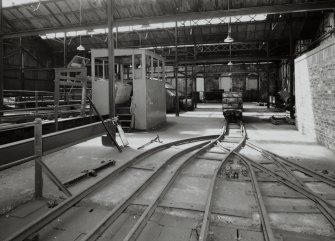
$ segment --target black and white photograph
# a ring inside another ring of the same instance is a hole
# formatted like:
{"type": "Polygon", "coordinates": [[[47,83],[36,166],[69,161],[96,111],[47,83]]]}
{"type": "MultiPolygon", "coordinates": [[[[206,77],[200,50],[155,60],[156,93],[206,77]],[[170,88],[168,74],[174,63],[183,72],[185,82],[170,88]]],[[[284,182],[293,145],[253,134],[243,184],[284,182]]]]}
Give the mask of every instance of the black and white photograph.
{"type": "Polygon", "coordinates": [[[335,0],[0,0],[0,241],[335,241],[335,0]]]}

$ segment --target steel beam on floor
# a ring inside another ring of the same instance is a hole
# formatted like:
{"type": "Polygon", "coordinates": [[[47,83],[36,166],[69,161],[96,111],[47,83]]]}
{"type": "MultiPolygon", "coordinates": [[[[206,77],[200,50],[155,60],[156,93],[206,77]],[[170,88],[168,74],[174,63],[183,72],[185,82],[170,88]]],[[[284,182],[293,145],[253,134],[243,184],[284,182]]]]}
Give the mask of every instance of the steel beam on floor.
{"type": "MultiPolygon", "coordinates": [[[[84,141],[95,137],[100,136],[106,132],[101,122],[99,122],[62,131],[55,133],[45,135],[44,134],[42,138],[43,142],[43,155],[49,154],[79,143],[84,141]]],[[[28,139],[11,143],[0,146],[0,155],[1,159],[0,164],[1,165],[7,164],[25,158],[29,157],[34,155],[34,138],[30,138],[28,139]]]]}
{"type": "Polygon", "coordinates": [[[46,213],[31,222],[24,227],[19,230],[6,239],[6,241],[19,241],[24,240],[40,230],[44,227],[69,209],[74,205],[91,193],[104,185],[110,181],[127,168],[131,166],[138,161],[159,151],[164,150],[172,146],[176,146],[185,143],[191,143],[197,141],[206,140],[219,137],[217,135],[213,135],[211,136],[206,136],[190,138],[168,143],[155,147],[145,152],[141,153],[129,161],[124,163],[116,168],[115,170],[92,185],[78,193],[70,197],[63,202],[55,208],[51,209],[46,213]]]}

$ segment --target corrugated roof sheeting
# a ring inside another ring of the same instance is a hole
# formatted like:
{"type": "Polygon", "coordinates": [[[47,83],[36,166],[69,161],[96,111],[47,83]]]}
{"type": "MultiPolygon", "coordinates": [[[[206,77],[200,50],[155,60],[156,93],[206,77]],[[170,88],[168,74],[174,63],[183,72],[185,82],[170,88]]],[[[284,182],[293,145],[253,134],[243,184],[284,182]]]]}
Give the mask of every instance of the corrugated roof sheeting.
{"type": "MultiPolygon", "coordinates": [[[[53,1],[41,1],[40,5],[37,3],[10,7],[2,9],[6,20],[18,31],[49,28],[70,25],[79,25],[79,18],[80,0],[55,0],[53,1]]],[[[115,19],[148,18],[158,16],[169,16],[182,13],[208,11],[220,10],[227,9],[227,0],[146,0],[115,0],[115,12],[114,10],[115,19]]],[[[82,23],[99,23],[106,22],[106,14],[107,0],[82,0],[82,23]]],[[[231,9],[236,8],[245,8],[259,6],[268,6],[295,3],[303,3],[307,1],[304,0],[235,0],[231,2],[231,9]]],[[[206,18],[206,12],[202,15],[199,14],[199,18],[206,18]]],[[[311,0],[307,2],[321,2],[323,0],[311,0]]],[[[7,28],[5,32],[13,31],[7,28]]]]}
{"type": "MultiPolygon", "coordinates": [[[[253,23],[232,25],[232,35],[237,42],[271,41],[286,41],[289,37],[289,33],[287,30],[287,24],[284,22],[278,23],[275,29],[271,30],[271,23],[263,22],[255,22],[253,23]]],[[[144,47],[167,46],[174,46],[174,35],[172,29],[157,29],[157,30],[122,33],[118,33],[118,47],[144,47]]],[[[228,29],[226,24],[209,26],[198,26],[193,28],[187,27],[180,28],[178,32],[178,43],[182,45],[185,44],[194,44],[194,40],[197,44],[212,43],[222,43],[226,36],[228,29]]],[[[86,49],[97,48],[107,48],[106,35],[94,35],[92,36],[82,36],[82,43],[86,49]]],[[[304,20],[296,21],[293,26],[295,38],[307,38],[311,36],[302,36],[301,32],[304,26],[304,20]]],[[[55,50],[62,51],[63,47],[62,43],[55,40],[47,40],[48,42],[55,50]]],[[[74,50],[79,44],[79,37],[68,38],[71,43],[69,49],[73,48],[74,50]]]]}

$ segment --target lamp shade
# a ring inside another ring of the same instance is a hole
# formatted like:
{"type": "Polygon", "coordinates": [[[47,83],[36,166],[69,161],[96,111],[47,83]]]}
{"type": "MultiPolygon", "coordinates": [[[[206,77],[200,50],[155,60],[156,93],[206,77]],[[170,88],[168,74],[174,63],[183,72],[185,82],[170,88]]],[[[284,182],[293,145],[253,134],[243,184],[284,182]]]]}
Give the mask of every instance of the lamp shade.
{"type": "Polygon", "coordinates": [[[80,44],[77,48],[78,51],[84,51],[85,50],[84,46],[80,44]]]}
{"type": "Polygon", "coordinates": [[[234,40],[230,35],[229,33],[228,35],[224,41],[226,43],[230,43],[234,42],[234,40]]]}

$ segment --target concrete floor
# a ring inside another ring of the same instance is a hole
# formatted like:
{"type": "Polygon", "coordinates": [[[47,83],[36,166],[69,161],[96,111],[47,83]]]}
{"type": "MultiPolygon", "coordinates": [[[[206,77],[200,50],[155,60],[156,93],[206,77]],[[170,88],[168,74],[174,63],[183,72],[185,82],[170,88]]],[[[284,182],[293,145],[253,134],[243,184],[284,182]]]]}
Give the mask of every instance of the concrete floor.
{"type": "MultiPolygon", "coordinates": [[[[166,124],[157,129],[143,132],[127,133],[130,145],[121,154],[114,148],[101,146],[101,138],[96,138],[63,150],[48,156],[44,157],[44,161],[59,178],[63,182],[85,170],[98,166],[103,160],[116,160],[116,166],[107,169],[99,173],[97,177],[91,178],[70,188],[71,192],[75,193],[81,190],[107,175],[122,163],[126,162],[142,151],[160,144],[154,143],[140,151],[136,149],[159,134],[161,140],[165,143],[176,140],[195,136],[217,134],[221,131],[223,122],[220,104],[199,104],[197,111],[181,113],[179,117],[168,115],[166,124]]],[[[327,169],[335,170],[335,154],[327,149],[302,135],[291,125],[272,125],[269,121],[269,117],[273,115],[285,115],[285,113],[280,113],[271,108],[257,106],[253,103],[245,103],[244,119],[250,141],[269,150],[307,167],[320,170],[327,169]]],[[[33,163],[28,163],[0,173],[0,193],[6,193],[6,195],[0,195],[0,215],[7,212],[16,206],[31,199],[33,192],[33,163]]],[[[183,172],[183,178],[182,182],[192,190],[205,190],[209,183],[203,183],[201,178],[196,181],[191,179],[190,174],[196,174],[203,177],[205,182],[208,175],[215,167],[215,163],[210,162],[207,168],[202,167],[196,170],[188,169],[183,172]]],[[[222,199],[215,201],[216,208],[228,213],[240,204],[241,216],[245,215],[246,218],[250,216],[250,206],[254,205],[254,200],[246,193],[241,193],[243,201],[250,200],[246,202],[226,201],[235,205],[221,207],[222,199]]],[[[64,195],[45,177],[44,193],[46,197],[58,199],[64,195]]],[[[128,190],[133,181],[137,181],[142,177],[141,173],[137,172],[129,178],[129,186],[122,186],[119,191],[128,190]]],[[[110,206],[100,202],[105,198],[93,196],[88,201],[94,205],[110,206]]],[[[151,195],[139,196],[135,204],[141,204],[151,199],[151,195]]],[[[222,184],[222,194],[233,193],[232,185],[226,186],[222,184]]],[[[278,215],[271,218],[284,226],[287,219],[278,215]]],[[[256,153],[245,148],[241,152],[259,158],[256,153]]],[[[175,197],[182,197],[183,192],[176,187],[171,193],[176,192],[175,197]]],[[[207,198],[203,196],[194,197],[194,200],[201,200],[207,198]]],[[[294,214],[288,214],[292,216],[292,220],[299,221],[294,214]]],[[[234,198],[230,195],[220,195],[225,198],[234,198]]],[[[169,202],[169,195],[163,202],[169,202]]],[[[109,200],[113,205],[118,201],[109,200]]],[[[235,183],[240,186],[236,189],[242,189],[241,184],[235,183]]],[[[195,210],[200,210],[204,207],[200,206],[195,210]]],[[[269,198],[266,202],[274,202],[269,198]]],[[[263,190],[270,188],[262,186],[263,190]]],[[[196,206],[197,203],[187,205],[196,206]]],[[[250,186],[244,189],[250,190],[250,186]]],[[[186,200],[180,200],[181,203],[186,200]]]]}
{"type": "MultiPolygon", "coordinates": [[[[74,186],[69,188],[72,193],[76,193],[81,190],[107,175],[119,165],[129,160],[141,152],[160,144],[154,143],[141,150],[137,150],[137,148],[159,135],[160,139],[164,143],[181,139],[197,136],[218,134],[221,131],[223,123],[219,105],[199,105],[197,111],[181,113],[179,119],[172,115],[167,115],[167,123],[159,128],[148,131],[143,131],[127,133],[127,137],[130,143],[121,154],[114,147],[106,147],[101,144],[101,138],[95,138],[44,157],[43,160],[61,181],[64,182],[79,174],[83,171],[93,168],[101,164],[102,161],[111,160],[116,160],[116,166],[108,169],[99,173],[97,177],[89,179],[74,186]]],[[[0,215],[5,213],[22,203],[26,202],[32,198],[34,185],[34,163],[30,162],[4,171],[0,173],[0,193],[6,193],[6,195],[0,195],[0,215]]],[[[44,197],[55,199],[64,198],[64,196],[45,176],[44,181],[44,197]]]]}
{"type": "Polygon", "coordinates": [[[322,146],[315,141],[299,133],[294,125],[274,125],[269,122],[269,118],[273,115],[283,116],[287,113],[278,112],[272,108],[268,109],[263,106],[257,106],[253,103],[244,103],[244,121],[250,141],[257,145],[275,153],[312,169],[319,170],[329,169],[335,171],[335,153],[323,146],[322,146]]]}
{"type": "MultiPolygon", "coordinates": [[[[154,130],[139,132],[127,133],[130,145],[121,153],[117,152],[114,148],[102,146],[100,137],[93,139],[44,157],[44,161],[59,178],[63,182],[70,179],[73,175],[79,175],[82,171],[96,167],[104,160],[115,160],[120,164],[129,160],[140,152],[136,149],[159,134],[161,141],[165,143],[176,140],[195,136],[216,134],[222,129],[222,114],[220,104],[199,104],[197,110],[192,112],[182,112],[179,117],[175,117],[172,113],[167,116],[167,123],[161,127],[154,130]]],[[[263,106],[258,106],[254,103],[244,103],[244,120],[250,141],[273,152],[288,158],[308,167],[319,170],[328,169],[335,171],[335,153],[320,145],[313,140],[307,138],[299,133],[293,125],[274,125],[269,122],[269,118],[273,115],[285,115],[285,113],[277,112],[272,108],[268,109],[263,106]]],[[[13,207],[30,199],[33,193],[33,180],[34,174],[33,162],[25,164],[0,173],[0,187],[1,193],[7,193],[0,196],[0,214],[5,213],[13,207]]],[[[75,193],[111,172],[116,167],[112,167],[107,170],[100,173],[98,176],[73,187],[69,189],[75,193]]],[[[47,197],[56,197],[63,196],[53,184],[45,177],[44,192],[47,197]]],[[[142,150],[144,150],[159,145],[158,143],[153,143],[142,150]]]]}

